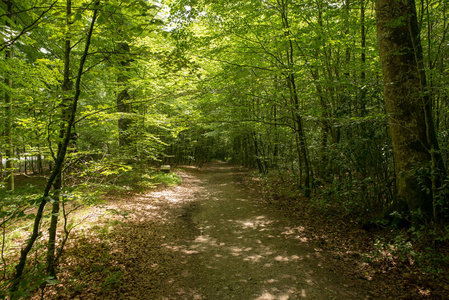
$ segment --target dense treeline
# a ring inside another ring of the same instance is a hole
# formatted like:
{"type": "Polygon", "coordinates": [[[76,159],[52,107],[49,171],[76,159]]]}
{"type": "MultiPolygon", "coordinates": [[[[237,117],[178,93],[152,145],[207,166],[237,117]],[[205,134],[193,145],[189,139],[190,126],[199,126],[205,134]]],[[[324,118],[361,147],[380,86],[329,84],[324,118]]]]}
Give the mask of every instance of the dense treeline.
{"type": "Polygon", "coordinates": [[[0,1],[1,19],[0,64],[2,103],[0,148],[2,185],[1,225],[5,231],[15,218],[34,218],[34,228],[23,248],[17,268],[5,267],[5,273],[15,273],[10,289],[18,295],[23,289],[27,258],[41,232],[42,218],[49,218],[50,235],[47,240],[45,274],[53,278],[60,253],[57,234],[59,210],[74,189],[103,185],[105,176],[144,172],[164,164],[201,164],[218,159],[258,169],[260,173],[294,177],[297,196],[326,198],[324,204],[342,207],[345,214],[371,218],[378,216],[399,218],[408,222],[443,224],[447,216],[447,183],[449,114],[447,46],[449,2],[442,0],[405,1],[335,0],[153,1],[110,0],[96,1],[74,0],[0,1]],[[28,171],[47,175],[46,188],[36,196],[24,198],[14,196],[14,176],[23,169],[21,157],[33,158],[34,163],[28,166],[28,171]],[[31,207],[38,210],[32,214],[22,213],[31,207]],[[53,211],[45,212],[46,203],[53,211]]]}
{"type": "MultiPolygon", "coordinates": [[[[214,76],[201,83],[201,88],[210,94],[200,101],[201,109],[207,112],[205,122],[219,124],[212,129],[221,131],[226,138],[227,158],[237,163],[257,168],[263,173],[275,171],[290,172],[296,176],[300,190],[308,197],[313,190],[324,191],[356,212],[369,211],[376,215],[381,211],[414,211],[426,218],[439,218],[431,209],[433,193],[435,209],[440,210],[443,218],[446,194],[444,169],[448,159],[447,138],[447,99],[445,95],[445,44],[447,29],[445,18],[447,3],[443,1],[420,1],[416,7],[413,1],[401,4],[377,2],[378,24],[385,24],[398,31],[385,38],[376,26],[376,12],[373,1],[280,1],[240,1],[236,3],[215,2],[192,5],[187,23],[194,14],[196,22],[189,23],[190,33],[185,39],[190,46],[197,45],[191,59],[204,58],[212,65],[214,76]],[[378,45],[384,45],[390,39],[401,55],[384,52],[385,64],[402,72],[398,80],[411,91],[415,85],[422,90],[400,95],[399,88],[391,93],[398,96],[390,101],[383,94],[391,83],[383,81],[382,74],[378,45]],[[410,144],[409,148],[393,152],[391,128],[396,136],[410,144]],[[412,119],[395,127],[400,121],[394,114],[412,114],[423,120],[414,127],[412,119]],[[411,194],[401,194],[400,190],[416,190],[420,204],[403,203],[396,198],[414,198],[411,194]],[[415,59],[418,66],[410,72],[423,79],[424,85],[407,77],[407,70],[400,65],[415,64],[415,59]],[[388,111],[388,103],[397,103],[397,107],[418,105],[415,111],[388,111]],[[412,46],[400,43],[400,36],[411,36],[413,19],[416,23],[416,36],[411,37],[412,46]],[[419,143],[424,143],[423,158],[415,157],[412,150],[420,147],[419,143]],[[418,112],[421,101],[430,109],[428,118],[418,112]],[[439,176],[438,183],[430,187],[431,178],[439,176]],[[427,138],[433,143],[440,142],[431,150],[427,138]],[[412,62],[399,61],[408,55],[412,62]],[[419,93],[424,93],[426,98],[420,99],[419,93]],[[417,180],[409,184],[412,177],[417,180]],[[409,170],[413,175],[405,175],[409,170]],[[382,17],[391,19],[382,21],[382,17]]],[[[219,139],[216,147],[224,143],[219,139]]]]}

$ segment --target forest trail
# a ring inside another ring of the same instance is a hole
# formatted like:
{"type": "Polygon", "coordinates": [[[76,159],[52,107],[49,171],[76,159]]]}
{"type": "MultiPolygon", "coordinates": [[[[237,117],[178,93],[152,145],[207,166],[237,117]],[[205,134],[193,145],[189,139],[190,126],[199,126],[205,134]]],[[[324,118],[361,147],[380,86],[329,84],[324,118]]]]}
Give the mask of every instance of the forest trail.
{"type": "MultiPolygon", "coordinates": [[[[334,264],[327,253],[318,248],[316,243],[308,240],[305,228],[293,224],[283,217],[282,213],[259,199],[256,192],[252,191],[243,180],[246,173],[243,169],[222,163],[214,163],[199,169],[186,167],[181,173],[184,182],[179,186],[161,189],[142,196],[124,201],[114,209],[127,216],[122,226],[114,229],[110,243],[98,246],[101,252],[109,246],[108,265],[114,265],[120,274],[120,284],[109,279],[114,269],[110,267],[106,279],[85,278],[86,286],[101,285],[96,291],[93,289],[68,297],[72,299],[239,299],[278,300],[285,299],[364,299],[379,298],[379,290],[370,286],[375,283],[351,274],[352,270],[345,270],[341,264],[334,264]]],[[[92,251],[96,248],[91,244],[87,247],[92,251]]],[[[79,261],[73,265],[83,263],[79,261]]]]}
{"type": "MultiPolygon", "coordinates": [[[[198,171],[190,171],[183,184],[189,187],[188,193],[181,187],[172,189],[169,201],[176,203],[181,200],[184,204],[176,222],[186,233],[162,244],[164,250],[175,254],[173,262],[180,271],[166,278],[163,290],[152,290],[153,297],[161,299],[364,299],[369,298],[368,287],[365,280],[347,280],[341,271],[326,263],[326,255],[307,241],[307,237],[301,233],[301,227],[294,227],[280,215],[278,211],[268,207],[251,193],[241,180],[244,175],[240,169],[224,164],[213,164],[205,167],[198,171]]],[[[163,268],[171,268],[168,264],[163,268]]]]}

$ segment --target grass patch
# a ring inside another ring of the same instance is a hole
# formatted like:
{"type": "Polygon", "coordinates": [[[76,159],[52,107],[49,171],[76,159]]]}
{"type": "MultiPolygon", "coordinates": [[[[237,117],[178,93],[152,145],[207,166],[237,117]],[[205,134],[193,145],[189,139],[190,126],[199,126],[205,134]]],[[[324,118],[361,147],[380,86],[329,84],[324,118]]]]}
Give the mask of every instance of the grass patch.
{"type": "Polygon", "coordinates": [[[165,173],[159,172],[150,176],[150,179],[156,183],[159,184],[163,184],[169,186],[173,186],[181,184],[182,180],[181,177],[174,173],[165,173]]]}

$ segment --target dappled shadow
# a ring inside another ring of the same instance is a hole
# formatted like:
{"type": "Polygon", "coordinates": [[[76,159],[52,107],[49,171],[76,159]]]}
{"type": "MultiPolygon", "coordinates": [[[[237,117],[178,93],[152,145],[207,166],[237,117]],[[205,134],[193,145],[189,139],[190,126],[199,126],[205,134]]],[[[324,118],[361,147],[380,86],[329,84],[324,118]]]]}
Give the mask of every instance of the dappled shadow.
{"type": "MultiPolygon", "coordinates": [[[[72,235],[74,243],[69,245],[61,262],[60,283],[46,291],[45,299],[158,299],[173,294],[172,282],[174,277],[183,275],[183,266],[173,252],[160,246],[170,240],[191,239],[199,233],[191,221],[191,215],[196,208],[196,200],[203,192],[199,179],[190,173],[180,172],[184,182],[180,186],[158,189],[148,193],[125,198],[110,199],[107,204],[90,209],[87,215],[80,216],[84,221],[74,229],[72,235]]],[[[177,296],[168,296],[172,299],[177,296]]]]}
{"type": "Polygon", "coordinates": [[[327,266],[326,259],[321,250],[309,241],[302,226],[293,227],[275,212],[270,210],[250,193],[235,177],[236,169],[222,164],[217,168],[207,168],[197,175],[201,178],[201,186],[205,189],[198,200],[198,206],[191,220],[199,233],[189,240],[168,241],[161,246],[179,256],[185,268],[182,278],[172,279],[180,299],[325,299],[329,298],[346,299],[364,299],[365,296],[360,287],[355,288],[347,286],[345,279],[335,275],[335,270],[327,266]]]}
{"type": "MultiPolygon", "coordinates": [[[[115,226],[103,241],[96,239],[84,240],[79,249],[108,249],[107,264],[112,271],[108,274],[102,270],[104,286],[91,294],[94,299],[291,299],[365,299],[366,283],[357,281],[357,286],[349,286],[340,272],[327,264],[326,257],[318,247],[307,239],[305,227],[293,226],[251,193],[240,178],[244,173],[242,169],[225,164],[205,165],[202,169],[186,168],[182,174],[183,182],[180,186],[156,191],[129,199],[121,199],[101,209],[111,212],[108,222],[118,221],[121,226],[115,226]],[[119,282],[107,283],[111,274],[120,274],[119,282]]],[[[69,262],[72,266],[83,264],[92,264],[92,260],[79,256],[79,260],[69,262]]],[[[86,282],[91,282],[88,276],[86,282]]]]}

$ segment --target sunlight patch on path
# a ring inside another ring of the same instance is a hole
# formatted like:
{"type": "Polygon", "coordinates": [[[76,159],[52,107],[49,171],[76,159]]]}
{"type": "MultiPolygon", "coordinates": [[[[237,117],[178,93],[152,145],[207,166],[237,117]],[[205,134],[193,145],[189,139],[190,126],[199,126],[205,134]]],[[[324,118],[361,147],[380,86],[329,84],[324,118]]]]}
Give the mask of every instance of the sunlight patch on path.
{"type": "MultiPolygon", "coordinates": [[[[137,203],[123,203],[122,208],[132,212],[129,217],[136,221],[146,215],[177,229],[181,234],[174,233],[161,237],[159,248],[169,260],[154,263],[149,271],[157,276],[159,283],[155,290],[148,290],[148,296],[152,295],[151,299],[181,299],[218,300],[235,299],[239,300],[290,299],[363,299],[341,289],[343,279],[333,279],[325,268],[324,258],[319,249],[310,245],[306,237],[307,230],[300,226],[293,226],[249,192],[240,179],[237,169],[224,164],[214,168],[192,169],[183,175],[183,182],[180,186],[152,192],[139,198],[137,203]],[[172,264],[177,272],[166,272],[172,264]]],[[[145,272],[138,277],[145,277],[145,272]]]]}
{"type": "MultiPolygon", "coordinates": [[[[266,292],[262,295],[261,296],[256,298],[255,300],[286,300],[291,299],[290,297],[297,294],[296,290],[292,289],[290,289],[286,292],[284,292],[277,295],[273,294],[270,292],[266,292]]],[[[301,297],[305,298],[307,297],[306,294],[305,290],[302,290],[301,293],[301,297]]]]}
{"type": "Polygon", "coordinates": [[[354,292],[342,289],[344,278],[336,278],[332,274],[332,270],[327,270],[321,250],[309,244],[304,226],[292,226],[275,212],[268,209],[263,203],[254,198],[235,176],[232,167],[223,167],[206,170],[198,173],[203,190],[197,194],[197,207],[190,217],[190,221],[199,232],[189,240],[179,240],[164,244],[165,249],[181,254],[189,275],[188,283],[193,289],[188,293],[184,288],[180,299],[194,299],[194,295],[203,297],[197,299],[248,299],[252,300],[279,299],[364,299],[364,296],[354,297],[354,292]]]}

